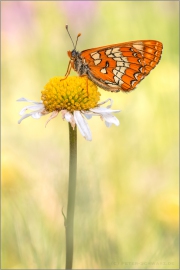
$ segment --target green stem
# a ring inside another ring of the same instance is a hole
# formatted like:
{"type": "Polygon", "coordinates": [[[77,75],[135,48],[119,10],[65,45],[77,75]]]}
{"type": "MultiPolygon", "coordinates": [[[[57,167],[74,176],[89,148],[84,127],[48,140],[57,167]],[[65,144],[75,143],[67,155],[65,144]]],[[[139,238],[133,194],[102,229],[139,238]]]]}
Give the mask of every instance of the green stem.
{"type": "Polygon", "coordinates": [[[77,161],[77,129],[75,125],[74,131],[69,122],[69,141],[70,145],[69,150],[69,177],[68,198],[67,212],[66,227],[66,269],[72,269],[73,259],[73,234],[74,214],[75,202],[76,182],[77,161]]]}

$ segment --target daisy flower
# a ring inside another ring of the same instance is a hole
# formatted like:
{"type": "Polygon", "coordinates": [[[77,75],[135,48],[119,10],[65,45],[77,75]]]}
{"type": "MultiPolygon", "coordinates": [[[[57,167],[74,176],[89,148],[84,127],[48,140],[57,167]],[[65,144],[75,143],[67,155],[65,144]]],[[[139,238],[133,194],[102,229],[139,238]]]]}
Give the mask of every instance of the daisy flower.
{"type": "Polygon", "coordinates": [[[26,118],[30,116],[35,119],[38,119],[47,114],[50,114],[50,116],[46,123],[46,124],[60,113],[63,119],[69,123],[69,181],[68,188],[67,211],[67,218],[64,214],[62,209],[62,211],[66,233],[65,232],[66,242],[66,269],[72,269],[73,259],[73,229],[74,219],[75,199],[77,168],[77,127],[86,140],[91,141],[92,139],[91,132],[87,123],[86,119],[90,119],[94,116],[99,116],[102,121],[103,119],[107,127],[110,127],[112,124],[119,125],[119,120],[112,114],[120,111],[111,109],[113,101],[109,98],[103,102],[99,102],[100,98],[100,94],[97,89],[97,86],[91,81],[84,77],[68,77],[64,81],[62,77],[54,77],[47,83],[41,93],[42,93],[40,102],[29,100],[25,98],[21,98],[17,101],[24,101],[32,103],[32,104],[23,108],[20,112],[21,117],[18,122],[19,124],[26,118]]]}
{"type": "Polygon", "coordinates": [[[88,85],[86,77],[69,77],[65,80],[61,77],[54,77],[45,85],[44,90],[41,91],[42,94],[41,99],[43,101],[38,102],[30,100],[23,98],[18,99],[17,101],[24,101],[32,103],[32,105],[26,106],[20,111],[20,115],[22,116],[18,122],[20,124],[22,120],[30,116],[35,119],[38,119],[47,114],[52,113],[46,123],[47,124],[50,120],[54,118],[60,113],[61,113],[63,119],[70,123],[73,128],[74,128],[76,124],[80,132],[86,140],[91,141],[92,139],[91,132],[85,118],[90,119],[94,116],[100,116],[101,119],[105,121],[106,126],[109,127],[114,123],[117,127],[119,124],[119,120],[112,114],[115,113],[120,112],[120,110],[112,110],[111,107],[113,102],[112,99],[108,99],[102,102],[98,103],[100,99],[100,94],[97,89],[97,87],[92,81],[88,80],[88,85]],[[25,112],[29,109],[29,113],[25,112]],[[101,106],[106,104],[106,106],[101,106]]]}

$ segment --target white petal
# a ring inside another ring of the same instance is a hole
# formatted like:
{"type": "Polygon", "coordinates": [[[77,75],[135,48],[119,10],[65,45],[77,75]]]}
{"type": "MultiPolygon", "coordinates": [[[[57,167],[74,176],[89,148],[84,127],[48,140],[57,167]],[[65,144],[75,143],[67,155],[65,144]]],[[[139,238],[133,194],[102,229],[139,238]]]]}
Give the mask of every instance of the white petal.
{"type": "Polygon", "coordinates": [[[105,120],[105,124],[108,128],[111,127],[112,123],[110,123],[106,121],[105,120]]]}
{"type": "Polygon", "coordinates": [[[27,99],[23,97],[17,100],[18,101],[23,101],[30,102],[36,104],[42,104],[43,102],[42,101],[38,102],[27,99]]]}
{"type": "MultiPolygon", "coordinates": [[[[102,115],[102,117],[105,121],[106,122],[111,124],[115,124],[117,127],[119,125],[119,121],[115,116],[111,114],[106,113],[102,115]]],[[[107,126],[111,126],[112,125],[106,124],[107,126]]]]}
{"type": "Polygon", "coordinates": [[[65,117],[65,114],[69,111],[65,110],[62,110],[60,111],[62,115],[62,119],[66,118],[65,117]]]}
{"type": "Polygon", "coordinates": [[[22,120],[30,116],[35,119],[38,119],[42,116],[46,114],[47,113],[42,113],[42,109],[40,110],[36,110],[38,111],[31,112],[27,114],[23,114],[23,115],[18,122],[20,124],[22,120]]]}
{"type": "Polygon", "coordinates": [[[77,125],[81,133],[86,140],[90,141],[92,140],[91,133],[91,132],[87,123],[80,112],[81,111],[74,111],[74,118],[77,125]]]}
{"type": "Polygon", "coordinates": [[[46,128],[46,126],[50,120],[51,120],[57,116],[59,112],[57,111],[53,111],[51,115],[47,121],[45,125],[46,128]]]}
{"type": "Polygon", "coordinates": [[[36,111],[31,113],[32,118],[37,119],[41,118],[42,114],[40,111],[36,111]]]}
{"type": "Polygon", "coordinates": [[[19,114],[22,115],[24,114],[26,110],[37,110],[44,109],[44,104],[39,104],[37,105],[30,105],[25,107],[21,110],[19,114]]]}
{"type": "Polygon", "coordinates": [[[88,114],[86,111],[84,114],[83,112],[84,115],[88,120],[92,118],[93,114],[91,113],[88,114]]]}
{"type": "Polygon", "coordinates": [[[72,118],[74,118],[72,114],[71,113],[67,111],[64,116],[64,119],[65,117],[66,121],[71,122],[72,120],[72,118]]]}
{"type": "Polygon", "coordinates": [[[67,111],[64,116],[64,117],[66,120],[66,121],[70,122],[73,129],[74,129],[76,123],[74,117],[71,113],[67,111]]]}
{"type": "Polygon", "coordinates": [[[30,114],[26,114],[24,115],[19,119],[18,123],[19,125],[22,121],[23,120],[28,117],[32,115],[30,114]]]}
{"type": "Polygon", "coordinates": [[[108,108],[94,107],[96,108],[90,109],[90,111],[98,114],[109,113],[113,113],[120,112],[120,110],[112,110],[108,108]]]}

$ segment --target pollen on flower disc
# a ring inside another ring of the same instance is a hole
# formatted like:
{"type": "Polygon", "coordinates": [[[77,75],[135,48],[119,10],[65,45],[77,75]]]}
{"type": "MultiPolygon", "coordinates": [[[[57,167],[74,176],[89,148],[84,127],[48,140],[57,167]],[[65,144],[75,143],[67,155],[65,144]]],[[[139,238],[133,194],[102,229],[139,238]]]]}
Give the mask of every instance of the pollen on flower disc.
{"type": "Polygon", "coordinates": [[[41,98],[47,111],[51,112],[56,111],[67,110],[71,112],[75,111],[86,110],[96,107],[101,95],[98,91],[96,85],[91,81],[89,79],[87,84],[87,77],[70,77],[70,76],[66,79],[62,81],[63,77],[57,77],[51,78],[49,82],[45,85],[44,90],[41,91],[42,94],[41,98]]]}

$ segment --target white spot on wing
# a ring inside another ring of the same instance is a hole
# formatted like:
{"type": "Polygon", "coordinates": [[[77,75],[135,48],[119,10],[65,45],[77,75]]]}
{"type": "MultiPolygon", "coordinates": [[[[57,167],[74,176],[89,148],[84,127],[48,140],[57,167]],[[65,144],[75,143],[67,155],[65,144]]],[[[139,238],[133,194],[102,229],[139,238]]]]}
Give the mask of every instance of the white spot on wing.
{"type": "Polygon", "coordinates": [[[101,58],[100,57],[100,54],[96,52],[92,53],[91,52],[91,57],[96,60],[97,59],[101,58]]]}
{"type": "Polygon", "coordinates": [[[126,67],[121,67],[120,70],[120,72],[125,73],[126,69],[126,67]]]}
{"type": "Polygon", "coordinates": [[[118,72],[116,69],[113,69],[113,73],[115,76],[118,72]]]}
{"type": "Polygon", "coordinates": [[[128,62],[128,61],[127,57],[121,57],[121,58],[124,62],[128,62]]]}
{"type": "Polygon", "coordinates": [[[110,81],[106,80],[104,82],[108,85],[112,87],[117,87],[117,84],[114,83],[110,81]]]}
{"type": "Polygon", "coordinates": [[[112,49],[112,53],[120,52],[119,51],[119,47],[114,48],[112,49]]]}
{"type": "Polygon", "coordinates": [[[114,56],[117,57],[121,57],[122,55],[122,53],[121,52],[118,52],[114,53],[114,56]]]}
{"type": "Polygon", "coordinates": [[[119,78],[116,76],[114,76],[114,80],[118,85],[119,83],[119,78]]]}
{"type": "Polygon", "coordinates": [[[121,80],[119,80],[119,85],[121,86],[124,82],[121,80]]]}
{"type": "Polygon", "coordinates": [[[121,69],[119,68],[124,66],[124,62],[122,61],[120,61],[116,63],[116,66],[117,64],[116,69],[119,70],[121,69]]]}
{"type": "Polygon", "coordinates": [[[106,55],[109,57],[113,58],[114,57],[118,57],[122,56],[122,53],[120,52],[118,47],[116,48],[106,50],[106,55]]]}
{"type": "Polygon", "coordinates": [[[105,74],[107,73],[106,68],[102,68],[101,71],[104,75],[105,74]]]}
{"type": "Polygon", "coordinates": [[[109,83],[106,84],[109,85],[111,87],[117,87],[117,84],[109,83]]]}
{"type": "Polygon", "coordinates": [[[134,77],[135,77],[137,81],[138,79],[138,77],[140,73],[135,73],[134,77]]]}
{"type": "MultiPolygon", "coordinates": [[[[120,66],[124,66],[129,67],[129,63],[126,57],[122,57],[118,59],[121,59],[117,61],[117,66],[119,67],[120,66]]],[[[115,58],[114,57],[114,59],[115,59],[115,58]]]]}
{"type": "Polygon", "coordinates": [[[112,54],[107,54],[107,56],[113,58],[115,56],[112,54]]]}
{"type": "Polygon", "coordinates": [[[113,59],[116,61],[122,61],[122,58],[120,57],[114,57],[113,59]]]}
{"type": "Polygon", "coordinates": [[[143,51],[144,47],[143,43],[141,42],[142,43],[134,44],[133,45],[133,46],[135,49],[143,51]]]}
{"type": "Polygon", "coordinates": [[[138,82],[136,81],[131,81],[132,88],[134,85],[134,83],[138,82]]]}
{"type": "Polygon", "coordinates": [[[109,50],[106,50],[105,54],[106,52],[106,55],[109,55],[111,53],[111,49],[107,49],[109,50]]]}
{"type": "Polygon", "coordinates": [[[96,59],[98,60],[94,60],[95,65],[98,65],[101,61],[101,59],[96,59]]]}
{"type": "Polygon", "coordinates": [[[111,81],[105,80],[104,82],[108,84],[109,83],[113,83],[111,81]]]}
{"type": "Polygon", "coordinates": [[[120,71],[120,66],[119,66],[115,68],[117,71],[120,71]]]}
{"type": "Polygon", "coordinates": [[[113,74],[115,75],[114,78],[115,76],[119,79],[121,79],[121,78],[124,73],[119,72],[115,69],[113,69],[113,74]]]}
{"type": "Polygon", "coordinates": [[[120,63],[120,61],[116,63],[117,67],[119,67],[124,66],[124,62],[121,61],[120,63]]]}

